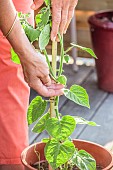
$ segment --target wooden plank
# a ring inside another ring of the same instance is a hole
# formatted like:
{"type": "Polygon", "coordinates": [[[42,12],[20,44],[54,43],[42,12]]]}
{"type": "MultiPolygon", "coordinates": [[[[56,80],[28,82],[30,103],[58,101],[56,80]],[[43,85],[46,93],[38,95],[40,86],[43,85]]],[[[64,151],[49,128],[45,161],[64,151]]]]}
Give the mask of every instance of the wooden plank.
{"type": "MultiPolygon", "coordinates": [[[[65,65],[64,70],[65,70],[65,74],[68,78],[68,86],[69,88],[72,84],[76,83],[77,84],[82,84],[91,72],[93,68],[92,67],[80,66],[79,70],[76,74],[72,69],[72,65],[71,64],[69,65],[65,65]]],[[[33,141],[37,139],[37,141],[39,137],[40,139],[40,135],[42,136],[43,134],[38,135],[32,132],[31,129],[32,129],[34,125],[30,125],[29,128],[29,136],[30,144],[34,142],[33,141]]],[[[60,110],[62,106],[63,106],[67,99],[63,96],[60,98],[60,101],[59,108],[60,110]]],[[[30,101],[35,97],[38,95],[34,90],[31,90],[30,101]]],[[[44,134],[45,136],[45,133],[44,134]]]]}
{"type": "MultiPolygon", "coordinates": [[[[84,118],[88,120],[89,120],[94,116],[95,112],[99,107],[101,104],[105,99],[107,95],[107,93],[102,91],[98,89],[97,85],[97,81],[96,74],[93,72],[88,78],[82,85],[87,91],[88,92],[90,101],[91,109],[88,109],[77,105],[73,102],[69,101],[64,105],[60,111],[60,113],[73,115],[74,116],[79,116],[84,118]]],[[[86,125],[77,125],[77,127],[75,131],[72,136],[72,138],[76,138],[80,135],[83,130],[85,126],[86,125]]],[[[84,133],[84,137],[86,135],[87,137],[87,133],[84,133]]]]}
{"type": "Polygon", "coordinates": [[[100,127],[92,127],[92,128],[87,126],[79,137],[79,138],[88,140],[98,143],[102,145],[104,145],[109,142],[112,141],[113,141],[113,137],[112,133],[113,127],[113,104],[112,106],[113,100],[113,94],[109,94],[106,99],[102,104],[100,108],[96,111],[93,118],[92,117],[92,121],[95,121],[98,125],[99,123],[100,127]]]}
{"type": "Polygon", "coordinates": [[[100,1],[102,0],[94,0],[96,1],[92,0],[83,0],[79,1],[76,9],[83,10],[92,10],[96,11],[109,9],[113,9],[113,2],[112,4],[113,1],[111,0],[106,0],[100,1]]]}
{"type": "Polygon", "coordinates": [[[76,18],[77,29],[81,29],[79,28],[84,29],[85,29],[89,28],[88,21],[89,16],[93,15],[95,12],[90,10],[91,11],[84,11],[84,9],[80,10],[76,10],[75,12],[76,18]]]}

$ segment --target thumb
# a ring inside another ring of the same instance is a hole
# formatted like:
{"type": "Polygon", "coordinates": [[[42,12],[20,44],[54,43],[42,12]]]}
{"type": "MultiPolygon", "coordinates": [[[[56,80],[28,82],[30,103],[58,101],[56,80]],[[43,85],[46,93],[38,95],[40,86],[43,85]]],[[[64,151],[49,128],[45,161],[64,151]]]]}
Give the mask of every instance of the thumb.
{"type": "Polygon", "coordinates": [[[44,2],[44,0],[34,0],[33,4],[31,5],[31,9],[35,10],[41,7],[44,2]]]}

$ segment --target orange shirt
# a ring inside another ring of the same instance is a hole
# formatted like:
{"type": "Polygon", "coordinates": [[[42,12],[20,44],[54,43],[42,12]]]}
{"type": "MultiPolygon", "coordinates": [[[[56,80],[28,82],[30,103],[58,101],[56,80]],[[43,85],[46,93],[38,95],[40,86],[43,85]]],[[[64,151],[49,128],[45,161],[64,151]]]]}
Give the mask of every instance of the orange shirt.
{"type": "MultiPolygon", "coordinates": [[[[29,88],[26,82],[25,83],[21,65],[16,64],[11,61],[10,50],[11,47],[9,43],[5,38],[1,37],[2,36],[2,32],[0,32],[0,160],[0,164],[19,164],[21,163],[20,159],[20,155],[22,151],[28,144],[28,129],[26,115],[27,110],[29,101],[29,88]]],[[[15,6],[17,11],[21,11],[25,13],[31,12],[32,13],[30,22],[33,23],[33,12],[30,8],[31,4],[32,4],[32,0],[13,0],[15,6]]]]}

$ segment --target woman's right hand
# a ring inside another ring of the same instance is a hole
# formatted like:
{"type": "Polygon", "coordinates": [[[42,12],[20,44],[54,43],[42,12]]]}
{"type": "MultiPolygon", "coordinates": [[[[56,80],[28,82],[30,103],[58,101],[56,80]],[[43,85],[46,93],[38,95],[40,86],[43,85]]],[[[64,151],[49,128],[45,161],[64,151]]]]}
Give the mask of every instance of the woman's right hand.
{"type": "Polygon", "coordinates": [[[29,54],[25,54],[28,56],[26,61],[24,58],[25,57],[20,57],[22,66],[23,67],[23,71],[25,79],[29,86],[35,90],[41,95],[46,97],[50,97],[62,95],[63,93],[63,85],[59,84],[57,84],[52,80],[51,79],[49,75],[49,69],[44,56],[39,53],[35,52],[34,48],[33,51],[27,52],[29,54]]]}

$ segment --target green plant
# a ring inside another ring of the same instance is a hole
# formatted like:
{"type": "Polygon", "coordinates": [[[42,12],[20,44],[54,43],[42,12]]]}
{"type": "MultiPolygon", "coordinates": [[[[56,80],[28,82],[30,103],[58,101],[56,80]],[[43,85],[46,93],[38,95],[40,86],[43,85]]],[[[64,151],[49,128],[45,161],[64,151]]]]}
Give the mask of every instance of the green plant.
{"type": "MultiPolygon", "coordinates": [[[[50,138],[41,140],[46,143],[46,145],[44,150],[45,156],[51,167],[50,168],[55,169],[59,167],[63,170],[67,170],[69,164],[71,166],[76,165],[79,169],[84,170],[96,170],[96,163],[94,159],[90,154],[83,150],[77,150],[74,145],[70,137],[75,129],[77,124],[87,124],[92,126],[96,126],[96,122],[90,122],[80,117],[75,117],[68,115],[64,116],[60,113],[58,108],[59,98],[58,96],[53,97],[48,100],[43,100],[41,96],[37,96],[30,104],[27,115],[29,125],[37,121],[32,131],[36,133],[41,133],[45,130],[49,133],[50,138]],[[49,104],[49,109],[46,113],[48,102],[49,104]]],[[[22,14],[21,11],[18,15],[20,18],[21,23],[30,42],[38,41],[40,51],[45,55],[49,68],[51,77],[58,83],[63,84],[66,88],[67,78],[63,74],[63,65],[64,59],[68,64],[69,58],[68,52],[73,48],[76,47],[86,51],[96,58],[95,54],[92,50],[88,48],[82,47],[71,42],[71,46],[65,52],[63,42],[63,36],[61,36],[59,32],[58,35],[60,42],[61,51],[59,69],[56,68],[57,63],[56,60],[57,42],[52,42],[52,67],[49,60],[46,48],[50,40],[50,34],[52,22],[52,18],[50,0],[45,0],[45,7],[43,7],[35,17],[36,25],[35,29],[26,21],[30,14],[22,14]]],[[[71,100],[77,104],[90,108],[88,95],[85,89],[78,85],[74,84],[68,89],[64,88],[64,96],[71,100]]],[[[11,52],[12,56],[12,60],[20,65],[20,62],[17,55],[12,48],[11,52]]]]}

